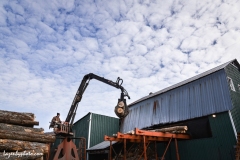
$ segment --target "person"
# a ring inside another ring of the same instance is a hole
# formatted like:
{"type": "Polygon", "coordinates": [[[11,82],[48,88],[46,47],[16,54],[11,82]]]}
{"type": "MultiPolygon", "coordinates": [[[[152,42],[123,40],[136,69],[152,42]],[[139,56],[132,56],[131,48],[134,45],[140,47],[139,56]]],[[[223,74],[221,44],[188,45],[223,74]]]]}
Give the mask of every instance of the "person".
{"type": "Polygon", "coordinates": [[[54,116],[52,119],[52,123],[61,123],[60,117],[60,113],[57,113],[57,116],[54,116]]]}
{"type": "Polygon", "coordinates": [[[53,126],[57,125],[57,128],[60,128],[60,124],[63,122],[60,120],[60,113],[58,113],[56,114],[58,115],[53,117],[51,122],[51,126],[53,126]]]}

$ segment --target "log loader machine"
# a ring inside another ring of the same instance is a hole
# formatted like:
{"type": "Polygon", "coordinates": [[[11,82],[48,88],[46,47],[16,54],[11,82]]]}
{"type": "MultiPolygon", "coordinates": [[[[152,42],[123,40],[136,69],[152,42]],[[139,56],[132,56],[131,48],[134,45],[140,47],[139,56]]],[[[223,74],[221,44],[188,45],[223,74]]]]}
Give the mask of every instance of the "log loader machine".
{"type": "MultiPolygon", "coordinates": [[[[73,142],[72,139],[79,139],[74,137],[72,128],[78,105],[82,98],[83,94],[87,87],[91,79],[95,79],[102,82],[121,90],[120,99],[119,97],[117,105],[114,110],[116,115],[121,119],[122,119],[127,116],[129,112],[125,97],[129,97],[127,98],[130,99],[130,96],[129,96],[127,91],[122,87],[123,80],[122,79],[118,77],[116,81],[116,82],[100,77],[92,73],[89,73],[83,77],[82,81],[80,85],[74,98],[67,116],[65,122],[61,124],[56,125],[51,123],[49,128],[53,128],[56,135],[57,136],[63,139],[61,144],[59,144],[53,160],[78,160],[80,159],[78,155],[77,148],[73,142]]],[[[84,159],[87,157],[83,158],[84,159]]]]}

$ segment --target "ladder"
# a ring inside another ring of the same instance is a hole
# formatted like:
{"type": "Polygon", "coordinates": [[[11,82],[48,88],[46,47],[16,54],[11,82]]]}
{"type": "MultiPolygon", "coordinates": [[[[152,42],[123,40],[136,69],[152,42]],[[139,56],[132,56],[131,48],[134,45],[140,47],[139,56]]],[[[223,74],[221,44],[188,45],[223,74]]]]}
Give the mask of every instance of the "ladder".
{"type": "Polygon", "coordinates": [[[236,160],[240,160],[240,131],[237,135],[237,140],[238,138],[237,142],[236,151],[236,160]]]}

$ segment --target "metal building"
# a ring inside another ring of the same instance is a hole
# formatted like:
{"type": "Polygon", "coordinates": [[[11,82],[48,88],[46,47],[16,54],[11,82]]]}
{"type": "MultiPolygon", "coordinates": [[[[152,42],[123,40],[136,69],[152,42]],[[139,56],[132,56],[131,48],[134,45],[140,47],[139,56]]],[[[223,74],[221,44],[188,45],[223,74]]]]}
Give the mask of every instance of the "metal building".
{"type": "MultiPolygon", "coordinates": [[[[184,140],[179,142],[179,152],[181,159],[188,160],[219,160],[228,160],[235,159],[235,149],[237,136],[237,132],[240,132],[240,66],[236,59],[235,59],[196,76],[157,92],[149,95],[138,100],[129,105],[129,114],[122,123],[120,131],[125,133],[135,128],[148,129],[160,128],[178,125],[188,125],[188,134],[190,134],[192,138],[191,140],[184,140]]],[[[175,158],[175,153],[174,144],[172,144],[165,158],[170,160],[175,158]]],[[[159,156],[164,152],[166,144],[160,143],[158,149],[159,156]]]]}
{"type": "MultiPolygon", "coordinates": [[[[86,140],[86,149],[87,149],[98,144],[103,141],[104,141],[104,135],[111,135],[119,131],[119,119],[117,118],[97,114],[89,112],[89,113],[74,123],[73,130],[75,137],[84,137],[86,140]]],[[[92,152],[88,152],[87,159],[95,159],[95,157],[100,157],[103,159],[108,157],[108,153],[103,153],[102,151],[99,155],[99,153],[92,152]]],[[[75,145],[77,146],[79,145],[79,141],[77,138],[75,141],[75,145]]]]}
{"type": "MultiPolygon", "coordinates": [[[[181,160],[233,160],[236,158],[235,151],[237,143],[237,135],[240,131],[240,66],[237,60],[235,59],[207,71],[191,78],[142,98],[129,105],[129,114],[121,123],[120,132],[125,133],[136,128],[143,129],[148,129],[152,130],[162,128],[183,125],[188,127],[187,134],[191,135],[191,140],[178,140],[178,150],[181,160]]],[[[74,124],[73,130],[76,137],[85,137],[89,155],[87,159],[109,159],[109,142],[103,141],[104,135],[113,135],[119,131],[119,119],[92,113],[89,113],[75,123],[74,124]]],[[[165,156],[165,160],[176,160],[176,153],[175,144],[171,143],[165,156]]],[[[160,142],[157,146],[157,153],[160,159],[167,146],[167,142],[160,142]]],[[[114,142],[114,148],[118,155],[121,151],[121,144],[114,142]]],[[[76,139],[74,144],[78,145],[79,141],[76,139]]]]}

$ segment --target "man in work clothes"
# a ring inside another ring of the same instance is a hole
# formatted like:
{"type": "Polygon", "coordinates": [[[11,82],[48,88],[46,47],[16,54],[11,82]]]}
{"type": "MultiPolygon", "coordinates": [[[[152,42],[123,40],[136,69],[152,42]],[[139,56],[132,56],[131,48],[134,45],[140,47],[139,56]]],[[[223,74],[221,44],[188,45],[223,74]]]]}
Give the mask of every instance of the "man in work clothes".
{"type": "Polygon", "coordinates": [[[60,113],[58,113],[56,114],[58,115],[53,117],[51,122],[53,126],[54,125],[57,125],[59,129],[60,127],[61,122],[60,117],[60,113]]]}

